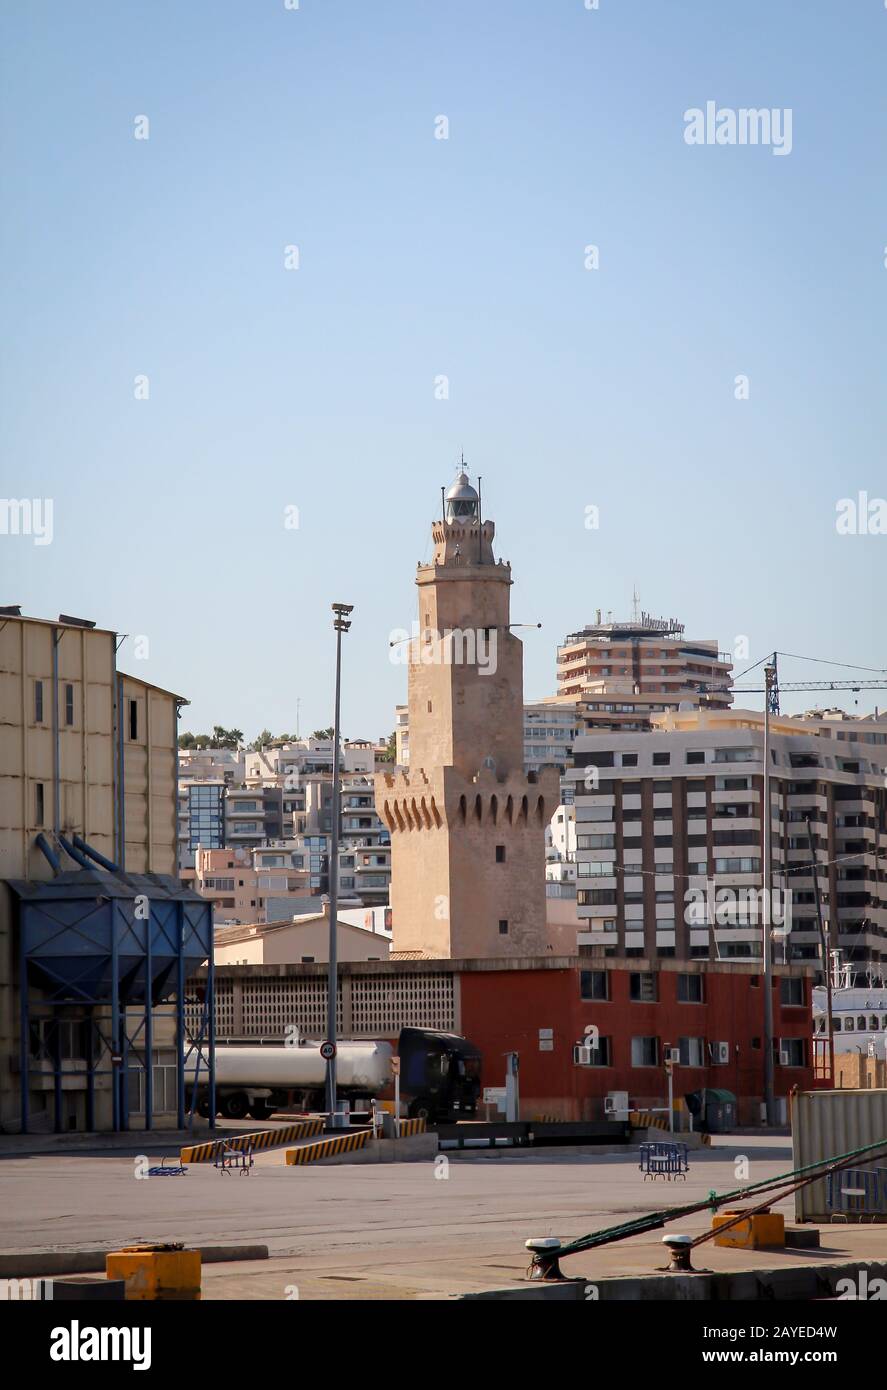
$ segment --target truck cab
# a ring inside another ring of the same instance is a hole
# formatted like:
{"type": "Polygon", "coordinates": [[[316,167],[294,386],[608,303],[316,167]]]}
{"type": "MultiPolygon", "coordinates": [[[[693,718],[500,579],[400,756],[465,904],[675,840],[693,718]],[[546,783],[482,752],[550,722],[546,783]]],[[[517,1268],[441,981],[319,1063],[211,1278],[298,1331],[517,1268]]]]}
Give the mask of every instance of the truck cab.
{"type": "Polygon", "coordinates": [[[408,1112],[411,1117],[424,1118],[431,1122],[455,1120],[475,1114],[481,1089],[481,1053],[468,1039],[455,1034],[416,1028],[401,1029],[398,1045],[401,1069],[401,1085],[408,1098],[408,1112]]]}

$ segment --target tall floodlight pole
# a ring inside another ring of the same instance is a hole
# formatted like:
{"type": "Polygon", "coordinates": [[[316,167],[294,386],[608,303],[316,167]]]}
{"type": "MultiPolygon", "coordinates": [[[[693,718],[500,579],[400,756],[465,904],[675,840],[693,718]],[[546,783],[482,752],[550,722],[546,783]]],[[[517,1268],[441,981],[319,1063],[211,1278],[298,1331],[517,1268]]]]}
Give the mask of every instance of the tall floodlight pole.
{"type": "Polygon", "coordinates": [[[334,627],[336,634],[336,663],[333,762],[332,811],[328,876],[329,880],[329,956],[326,1042],[333,1045],[326,1060],[326,1105],[330,1125],[334,1124],[337,1102],[337,1070],[336,1065],[338,976],[337,959],[337,928],[340,771],[339,762],[340,730],[341,652],[342,633],[350,629],[351,624],[347,617],[353,610],[353,605],[333,603],[334,627]]]}
{"type": "Polygon", "coordinates": [[[833,1089],[835,1085],[832,978],[828,928],[823,919],[821,897],[818,879],[818,866],[812,828],[811,818],[808,814],[805,818],[813,881],[814,893],[827,1002],[826,1018],[827,1030],[829,1079],[833,1089]]]}
{"type": "Polygon", "coordinates": [[[764,1095],[767,1126],[776,1125],[776,1111],[774,1085],[773,1029],[771,906],[772,880],[772,828],[770,794],[770,718],[772,695],[776,679],[775,661],[765,667],[765,688],[763,771],[763,913],[764,1055],[764,1095]]]}

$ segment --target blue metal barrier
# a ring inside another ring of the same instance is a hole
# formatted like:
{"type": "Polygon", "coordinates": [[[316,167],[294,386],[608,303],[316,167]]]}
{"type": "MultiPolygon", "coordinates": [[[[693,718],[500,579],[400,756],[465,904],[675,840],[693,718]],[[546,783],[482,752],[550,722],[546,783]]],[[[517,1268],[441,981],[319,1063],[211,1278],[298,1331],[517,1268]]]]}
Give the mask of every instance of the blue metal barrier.
{"type": "Polygon", "coordinates": [[[874,1167],[873,1168],[847,1169],[829,1174],[827,1178],[827,1206],[832,1215],[881,1216],[887,1215],[887,1167],[874,1167]]]}
{"type": "Polygon", "coordinates": [[[669,1181],[680,1179],[684,1181],[689,1170],[688,1146],[682,1143],[657,1141],[639,1145],[640,1157],[639,1169],[644,1175],[644,1180],[662,1177],[669,1181]]]}

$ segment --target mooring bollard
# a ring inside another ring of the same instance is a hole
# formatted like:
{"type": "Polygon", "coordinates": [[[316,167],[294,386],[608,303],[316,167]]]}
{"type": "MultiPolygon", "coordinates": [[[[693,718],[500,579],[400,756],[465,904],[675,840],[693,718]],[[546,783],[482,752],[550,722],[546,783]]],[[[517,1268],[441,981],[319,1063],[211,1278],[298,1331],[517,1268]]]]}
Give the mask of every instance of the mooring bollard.
{"type": "Polygon", "coordinates": [[[662,1243],[668,1248],[671,1258],[666,1272],[682,1273],[687,1272],[694,1272],[691,1262],[692,1236],[685,1234],[674,1234],[662,1237],[662,1243]]]}
{"type": "Polygon", "coordinates": [[[534,1253],[528,1275],[531,1280],[541,1280],[556,1281],[566,1279],[559,1267],[558,1256],[562,1246],[560,1238],[531,1238],[526,1240],[525,1247],[534,1253]]]}

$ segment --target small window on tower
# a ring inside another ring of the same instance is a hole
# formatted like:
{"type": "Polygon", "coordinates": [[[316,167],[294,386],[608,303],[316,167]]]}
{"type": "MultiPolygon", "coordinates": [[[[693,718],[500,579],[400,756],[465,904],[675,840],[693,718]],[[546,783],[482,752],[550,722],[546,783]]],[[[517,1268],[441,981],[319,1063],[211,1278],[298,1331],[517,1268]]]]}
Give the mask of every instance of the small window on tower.
{"type": "Polygon", "coordinates": [[[496,863],[505,863],[506,855],[505,845],[497,844],[495,850],[496,863]]]}
{"type": "Polygon", "coordinates": [[[508,934],[508,923],[507,919],[500,919],[498,924],[499,928],[499,934],[504,935],[508,934]]]}
{"type": "Polygon", "coordinates": [[[430,713],[432,712],[432,703],[429,699],[429,701],[427,701],[427,712],[430,713]]]}
{"type": "Polygon", "coordinates": [[[138,704],[136,699],[129,699],[129,736],[131,740],[137,740],[138,736],[138,704]]]}

